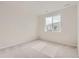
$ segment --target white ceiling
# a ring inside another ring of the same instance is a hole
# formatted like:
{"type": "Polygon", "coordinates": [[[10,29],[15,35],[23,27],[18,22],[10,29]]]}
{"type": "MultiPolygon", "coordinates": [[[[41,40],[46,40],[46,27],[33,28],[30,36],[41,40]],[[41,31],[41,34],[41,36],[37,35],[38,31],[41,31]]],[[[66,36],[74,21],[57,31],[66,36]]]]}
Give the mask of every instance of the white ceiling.
{"type": "Polygon", "coordinates": [[[18,1],[14,2],[16,1],[11,2],[13,1],[9,2],[10,1],[4,2],[6,1],[2,2],[1,0],[0,5],[0,7],[4,6],[2,7],[6,6],[11,7],[20,7],[20,8],[25,10],[27,13],[29,11],[33,13],[33,14],[40,15],[44,14],[58,10],[66,7],[70,5],[77,4],[77,2],[73,1],[68,2],[70,1],[18,1]]]}

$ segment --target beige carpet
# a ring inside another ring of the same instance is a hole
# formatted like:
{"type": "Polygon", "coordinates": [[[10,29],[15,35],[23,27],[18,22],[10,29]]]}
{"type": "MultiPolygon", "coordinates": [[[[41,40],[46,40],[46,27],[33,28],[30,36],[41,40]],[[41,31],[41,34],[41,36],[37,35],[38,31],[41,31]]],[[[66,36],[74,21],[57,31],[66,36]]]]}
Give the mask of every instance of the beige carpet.
{"type": "Polygon", "coordinates": [[[9,48],[5,50],[1,50],[0,53],[0,58],[56,58],[60,57],[65,58],[73,58],[78,57],[77,54],[77,48],[66,46],[58,44],[52,43],[45,41],[39,40],[35,40],[37,41],[33,41],[27,44],[25,44],[11,48],[9,48]]]}

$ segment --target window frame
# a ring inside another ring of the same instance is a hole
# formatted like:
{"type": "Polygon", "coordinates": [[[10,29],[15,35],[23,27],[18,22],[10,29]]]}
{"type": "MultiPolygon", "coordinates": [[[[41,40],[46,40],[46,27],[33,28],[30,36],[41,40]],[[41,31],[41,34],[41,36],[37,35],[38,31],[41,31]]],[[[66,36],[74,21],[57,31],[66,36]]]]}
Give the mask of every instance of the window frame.
{"type": "Polygon", "coordinates": [[[62,18],[61,14],[56,14],[54,15],[45,16],[44,19],[44,32],[57,32],[61,32],[61,30],[62,18]],[[53,20],[53,17],[58,15],[59,15],[60,15],[60,23],[59,21],[60,27],[58,31],[53,31],[53,21],[52,23],[52,30],[50,31],[49,30],[45,31],[46,30],[45,26],[46,28],[46,17],[52,17],[52,22],[53,20]]]}

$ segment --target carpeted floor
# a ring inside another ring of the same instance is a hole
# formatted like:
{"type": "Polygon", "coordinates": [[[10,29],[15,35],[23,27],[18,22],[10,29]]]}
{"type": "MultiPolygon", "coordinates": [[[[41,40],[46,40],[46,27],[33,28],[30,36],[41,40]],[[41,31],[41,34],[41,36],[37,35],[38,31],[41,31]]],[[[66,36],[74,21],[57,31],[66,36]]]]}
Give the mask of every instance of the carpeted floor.
{"type": "Polygon", "coordinates": [[[58,57],[65,58],[73,58],[78,57],[77,54],[77,48],[66,46],[58,44],[52,43],[45,41],[40,40],[36,40],[36,41],[29,42],[28,44],[25,44],[11,48],[6,49],[4,50],[0,50],[0,58],[60,58],[58,57]]]}

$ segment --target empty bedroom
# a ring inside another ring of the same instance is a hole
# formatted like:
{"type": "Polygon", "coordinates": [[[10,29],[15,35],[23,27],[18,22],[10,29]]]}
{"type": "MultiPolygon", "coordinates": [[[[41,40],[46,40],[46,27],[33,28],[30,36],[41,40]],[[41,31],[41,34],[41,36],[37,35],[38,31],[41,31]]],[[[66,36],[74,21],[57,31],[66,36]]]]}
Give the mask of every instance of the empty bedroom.
{"type": "Polygon", "coordinates": [[[79,38],[79,16],[79,1],[0,1],[0,58],[78,58],[79,56],[79,38]]]}

